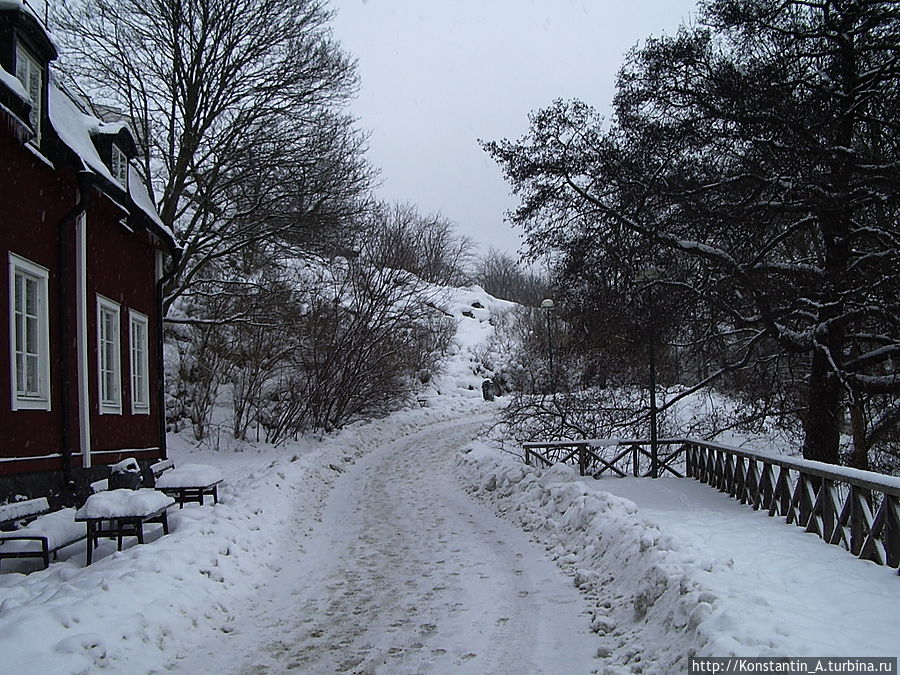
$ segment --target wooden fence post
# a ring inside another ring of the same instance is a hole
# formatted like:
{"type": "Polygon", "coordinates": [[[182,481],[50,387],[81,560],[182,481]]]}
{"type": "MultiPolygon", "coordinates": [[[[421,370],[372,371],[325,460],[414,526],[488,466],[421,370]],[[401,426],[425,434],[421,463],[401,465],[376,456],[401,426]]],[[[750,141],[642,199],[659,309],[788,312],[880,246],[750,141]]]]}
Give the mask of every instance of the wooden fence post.
{"type": "MultiPolygon", "coordinates": [[[[884,534],[883,537],[887,561],[888,566],[895,566],[900,565],[900,500],[886,493],[883,498],[886,503],[884,534]]],[[[900,568],[897,573],[900,574],[900,568]]]]}

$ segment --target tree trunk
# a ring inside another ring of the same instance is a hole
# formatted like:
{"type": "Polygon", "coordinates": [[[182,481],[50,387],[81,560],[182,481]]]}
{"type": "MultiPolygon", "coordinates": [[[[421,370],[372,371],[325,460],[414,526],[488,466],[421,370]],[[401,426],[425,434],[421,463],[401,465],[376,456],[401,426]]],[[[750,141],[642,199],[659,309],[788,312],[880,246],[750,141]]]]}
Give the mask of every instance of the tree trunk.
{"type": "Polygon", "coordinates": [[[813,354],[808,393],[808,408],[804,422],[803,458],[835,464],[839,464],[839,443],[841,427],[841,408],[842,390],[840,382],[830,371],[827,356],[818,350],[813,354]]]}
{"type": "Polygon", "coordinates": [[[865,470],[869,470],[868,451],[869,449],[866,438],[866,423],[864,411],[862,404],[855,402],[851,404],[849,409],[853,436],[853,448],[849,460],[849,465],[855,468],[865,470]]]}

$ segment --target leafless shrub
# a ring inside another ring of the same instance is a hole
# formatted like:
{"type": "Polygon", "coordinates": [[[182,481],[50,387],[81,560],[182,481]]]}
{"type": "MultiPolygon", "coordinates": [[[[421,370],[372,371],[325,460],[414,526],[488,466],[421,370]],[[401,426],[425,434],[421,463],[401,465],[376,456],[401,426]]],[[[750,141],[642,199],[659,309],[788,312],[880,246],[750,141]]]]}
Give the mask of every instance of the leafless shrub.
{"type": "Polygon", "coordinates": [[[408,204],[380,204],[374,209],[367,226],[366,256],[374,266],[404,270],[427,282],[445,286],[461,285],[466,280],[466,268],[471,257],[472,241],[456,232],[454,224],[438,215],[421,215],[416,207],[408,204]]]}
{"type": "Polygon", "coordinates": [[[277,442],[304,429],[331,430],[358,418],[384,415],[414,392],[417,373],[437,371],[441,355],[447,348],[455,327],[443,314],[429,307],[436,299],[418,278],[402,270],[374,267],[363,256],[352,261],[340,259],[306,272],[304,290],[296,295],[295,339],[267,393],[262,415],[269,442],[277,442]]]}

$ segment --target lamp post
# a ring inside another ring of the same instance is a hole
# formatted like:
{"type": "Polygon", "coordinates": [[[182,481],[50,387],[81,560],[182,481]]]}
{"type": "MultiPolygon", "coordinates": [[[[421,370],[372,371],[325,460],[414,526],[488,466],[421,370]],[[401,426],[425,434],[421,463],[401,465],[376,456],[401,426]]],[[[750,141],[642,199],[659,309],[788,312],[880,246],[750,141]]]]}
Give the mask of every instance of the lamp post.
{"type": "Polygon", "coordinates": [[[646,282],[648,295],[649,331],[649,369],[650,381],[649,385],[650,413],[651,478],[657,478],[659,473],[658,450],[658,416],[656,393],[657,384],[656,361],[656,330],[654,312],[654,306],[653,283],[661,279],[661,274],[658,268],[654,266],[649,266],[638,272],[637,280],[646,282]]]}
{"type": "Polygon", "coordinates": [[[551,330],[551,312],[555,307],[554,300],[547,298],[542,301],[540,307],[546,312],[547,332],[547,337],[549,364],[549,384],[551,389],[555,394],[555,387],[553,363],[552,337],[551,330]]]}

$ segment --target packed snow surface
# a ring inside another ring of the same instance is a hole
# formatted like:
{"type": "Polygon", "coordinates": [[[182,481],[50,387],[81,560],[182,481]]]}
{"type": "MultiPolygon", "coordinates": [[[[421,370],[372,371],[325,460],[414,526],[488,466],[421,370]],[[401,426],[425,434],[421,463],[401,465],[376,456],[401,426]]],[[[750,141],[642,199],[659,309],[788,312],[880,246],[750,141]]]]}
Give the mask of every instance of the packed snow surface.
{"type": "Polygon", "coordinates": [[[271,578],[226,625],[198,634],[203,640],[181,652],[169,666],[176,672],[354,672],[413,673],[582,672],[592,662],[597,638],[588,630],[585,599],[571,583],[521,531],[469,498],[453,476],[454,457],[459,448],[475,437],[486,418],[467,415],[442,423],[424,425],[419,431],[385,443],[350,467],[337,467],[340,474],[320,518],[285,533],[285,556],[270,570],[271,578]]]}

